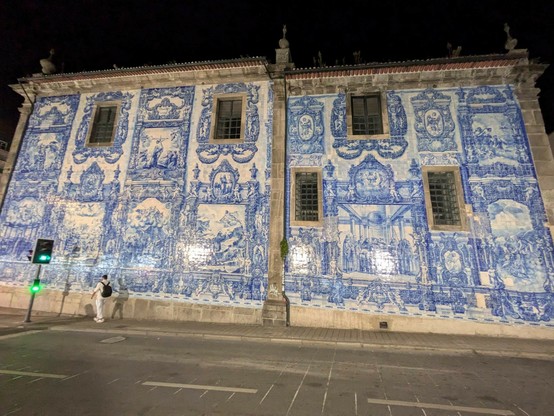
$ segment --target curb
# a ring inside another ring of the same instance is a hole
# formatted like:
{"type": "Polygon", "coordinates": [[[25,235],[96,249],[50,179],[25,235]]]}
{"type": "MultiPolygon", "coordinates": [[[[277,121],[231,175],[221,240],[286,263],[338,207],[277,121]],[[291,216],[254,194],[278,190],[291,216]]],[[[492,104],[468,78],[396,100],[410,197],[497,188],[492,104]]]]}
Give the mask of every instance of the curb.
{"type": "Polygon", "coordinates": [[[391,353],[399,351],[405,352],[426,353],[432,352],[447,355],[478,355],[494,357],[532,359],[554,361],[554,354],[513,351],[504,351],[488,350],[470,347],[464,348],[458,347],[454,348],[374,343],[360,342],[313,340],[298,338],[281,338],[257,336],[214,334],[203,334],[184,332],[131,329],[97,328],[73,328],[66,326],[51,326],[49,330],[64,332],[79,332],[121,334],[158,337],[176,337],[212,340],[263,342],[305,346],[320,346],[350,349],[387,350],[391,353]]]}

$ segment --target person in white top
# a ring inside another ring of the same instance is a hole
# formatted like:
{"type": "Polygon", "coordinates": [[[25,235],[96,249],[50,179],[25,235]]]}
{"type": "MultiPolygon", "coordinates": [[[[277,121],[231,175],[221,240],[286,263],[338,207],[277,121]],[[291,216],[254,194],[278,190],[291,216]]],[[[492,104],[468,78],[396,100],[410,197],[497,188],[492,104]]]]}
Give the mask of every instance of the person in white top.
{"type": "Polygon", "coordinates": [[[94,319],[98,324],[104,322],[104,318],[103,314],[104,310],[104,305],[106,298],[102,297],[102,292],[104,285],[109,285],[108,275],[103,275],[101,280],[97,284],[94,289],[91,295],[92,300],[96,295],[96,301],[95,299],[97,311],[96,316],[94,319]]]}

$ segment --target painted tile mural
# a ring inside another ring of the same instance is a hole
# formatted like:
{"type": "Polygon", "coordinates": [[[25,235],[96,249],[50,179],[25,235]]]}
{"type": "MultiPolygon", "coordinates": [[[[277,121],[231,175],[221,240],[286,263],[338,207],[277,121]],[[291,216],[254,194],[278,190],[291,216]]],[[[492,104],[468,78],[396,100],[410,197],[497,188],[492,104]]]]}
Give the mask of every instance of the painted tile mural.
{"type": "Polygon", "coordinates": [[[535,172],[520,110],[509,85],[468,88],[387,91],[387,104],[390,132],[387,138],[367,140],[346,139],[346,94],[290,97],[288,111],[288,159],[287,196],[291,188],[290,168],[313,167],[321,169],[323,182],[323,225],[319,227],[290,226],[290,206],[287,213],[289,252],[286,263],[285,289],[291,303],[300,306],[407,315],[554,326],[554,252],[535,172]],[[460,166],[469,227],[465,232],[430,231],[427,221],[421,166],[446,166],[460,166]]]}
{"type": "Polygon", "coordinates": [[[21,152],[0,218],[0,285],[27,286],[35,275],[36,266],[27,261],[28,250],[33,249],[37,238],[55,239],[53,263],[42,267],[42,281],[48,289],[90,291],[100,275],[108,273],[117,290],[123,290],[135,297],[157,297],[189,302],[230,303],[260,307],[265,298],[268,271],[269,175],[271,167],[272,91],[269,83],[239,83],[197,87],[159,88],[42,98],[37,101],[22,143],[21,152]],[[208,141],[215,94],[232,93],[246,94],[246,130],[244,143],[235,144],[215,144],[208,141]],[[120,103],[113,146],[89,147],[86,142],[95,105],[103,102],[120,103]]]}

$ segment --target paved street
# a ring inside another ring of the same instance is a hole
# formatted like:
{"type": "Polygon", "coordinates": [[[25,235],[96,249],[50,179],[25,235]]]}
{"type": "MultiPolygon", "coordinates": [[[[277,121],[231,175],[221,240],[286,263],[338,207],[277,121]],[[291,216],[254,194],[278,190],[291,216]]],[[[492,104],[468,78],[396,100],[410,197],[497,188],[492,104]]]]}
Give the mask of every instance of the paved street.
{"type": "MultiPolygon", "coordinates": [[[[106,326],[87,319],[41,316],[34,317],[31,325],[17,325],[19,315],[0,314],[0,358],[0,415],[321,415],[348,415],[395,416],[494,415],[553,416],[554,365],[552,341],[535,342],[544,350],[527,351],[530,357],[509,356],[510,344],[519,342],[505,339],[506,348],[497,354],[471,351],[471,337],[452,338],[449,345],[444,338],[440,349],[410,347],[410,339],[419,339],[419,335],[404,334],[405,345],[395,345],[395,334],[388,333],[389,345],[382,344],[378,332],[371,343],[333,340],[333,331],[326,330],[309,332],[302,338],[287,337],[289,328],[240,327],[193,323],[156,323],[145,321],[109,321],[106,326]]],[[[484,351],[484,341],[474,337],[477,347],[484,351]]],[[[493,347],[498,339],[489,339],[489,346],[493,347]]],[[[525,347],[529,341],[522,341],[519,346],[525,347]]],[[[438,342],[442,338],[429,336],[438,342]]],[[[304,332],[298,327],[296,334],[304,332]]]]}

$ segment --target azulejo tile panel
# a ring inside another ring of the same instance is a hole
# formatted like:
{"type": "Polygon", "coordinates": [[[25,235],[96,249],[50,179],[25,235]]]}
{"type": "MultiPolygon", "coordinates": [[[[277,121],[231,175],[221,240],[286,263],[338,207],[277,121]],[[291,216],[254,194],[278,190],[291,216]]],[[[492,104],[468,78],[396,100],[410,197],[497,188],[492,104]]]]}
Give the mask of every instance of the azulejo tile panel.
{"type": "Polygon", "coordinates": [[[525,323],[549,323],[554,318],[553,247],[532,161],[520,109],[509,85],[467,88],[388,91],[386,98],[391,137],[367,140],[346,139],[346,94],[320,95],[289,99],[289,128],[287,194],[290,199],[292,167],[320,167],[323,173],[323,225],[315,227],[290,226],[291,206],[287,212],[287,234],[290,250],[286,263],[286,294],[294,305],[379,313],[458,318],[484,322],[525,323]],[[431,230],[427,220],[422,174],[422,166],[456,166],[460,168],[469,226],[468,230],[453,232],[431,230]],[[303,140],[299,132],[302,116],[313,133],[303,140]],[[331,114],[328,119],[318,114],[331,114]]]}
{"type": "Polygon", "coordinates": [[[234,304],[259,308],[266,296],[268,270],[269,184],[271,167],[272,95],[270,82],[145,89],[43,98],[38,100],[23,141],[21,152],[0,218],[0,280],[5,285],[25,286],[34,275],[37,266],[29,263],[26,256],[38,237],[55,239],[53,262],[42,268],[42,281],[49,289],[89,291],[100,275],[109,274],[117,290],[124,290],[132,296],[170,298],[175,301],[234,304]],[[247,111],[245,141],[239,144],[208,144],[213,96],[223,92],[237,92],[246,94],[247,111]],[[86,143],[95,104],[118,102],[119,112],[112,146],[90,147],[86,143]]]}

